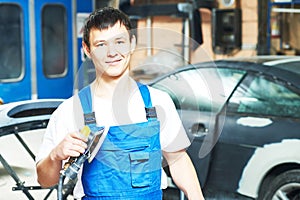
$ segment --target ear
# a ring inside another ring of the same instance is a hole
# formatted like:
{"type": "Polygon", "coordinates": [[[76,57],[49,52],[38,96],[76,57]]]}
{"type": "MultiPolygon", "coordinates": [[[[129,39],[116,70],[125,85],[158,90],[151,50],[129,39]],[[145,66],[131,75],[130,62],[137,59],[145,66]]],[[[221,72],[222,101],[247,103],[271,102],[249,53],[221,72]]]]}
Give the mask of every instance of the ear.
{"type": "Polygon", "coordinates": [[[133,53],[136,47],[136,39],[135,35],[132,35],[131,40],[131,55],[133,53]]]}
{"type": "Polygon", "coordinates": [[[85,42],[82,42],[82,45],[84,52],[88,58],[91,58],[90,51],[90,49],[85,42]]]}

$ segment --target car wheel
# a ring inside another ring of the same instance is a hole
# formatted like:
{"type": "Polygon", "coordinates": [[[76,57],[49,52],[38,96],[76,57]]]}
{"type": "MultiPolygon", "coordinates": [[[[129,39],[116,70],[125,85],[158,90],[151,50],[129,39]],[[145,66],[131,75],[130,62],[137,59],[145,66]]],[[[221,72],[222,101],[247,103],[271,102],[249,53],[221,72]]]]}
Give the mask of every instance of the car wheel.
{"type": "Polygon", "coordinates": [[[259,200],[282,200],[286,199],[291,200],[299,200],[300,198],[300,169],[296,169],[292,170],[286,171],[274,177],[269,177],[269,180],[263,182],[259,195],[259,200]]]}

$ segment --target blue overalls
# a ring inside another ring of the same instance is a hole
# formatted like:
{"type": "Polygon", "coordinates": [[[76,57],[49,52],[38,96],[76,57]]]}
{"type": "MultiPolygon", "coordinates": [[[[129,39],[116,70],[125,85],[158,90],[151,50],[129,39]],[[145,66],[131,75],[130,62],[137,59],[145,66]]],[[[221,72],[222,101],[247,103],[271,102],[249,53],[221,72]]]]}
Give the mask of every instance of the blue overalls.
{"type": "MultiPolygon", "coordinates": [[[[84,200],[162,200],[161,181],[161,165],[162,159],[159,134],[160,130],[160,124],[157,119],[155,109],[152,105],[149,91],[147,86],[137,83],[145,105],[145,112],[148,121],[134,124],[115,126],[110,127],[106,137],[102,145],[97,154],[90,164],[87,160],[83,165],[82,180],[85,195],[84,200]]],[[[88,86],[79,93],[80,101],[84,101],[87,106],[83,106],[84,113],[92,112],[91,107],[92,103],[91,100],[90,87],[88,86]]]]}

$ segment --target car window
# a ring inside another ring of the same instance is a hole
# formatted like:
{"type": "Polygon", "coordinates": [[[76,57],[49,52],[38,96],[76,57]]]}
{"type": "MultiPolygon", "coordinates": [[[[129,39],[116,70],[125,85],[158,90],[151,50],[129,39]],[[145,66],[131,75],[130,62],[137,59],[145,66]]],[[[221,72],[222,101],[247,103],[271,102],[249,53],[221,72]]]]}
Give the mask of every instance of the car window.
{"type": "Polygon", "coordinates": [[[43,71],[46,77],[51,78],[64,77],[67,73],[68,69],[68,65],[67,60],[68,60],[67,49],[67,31],[66,10],[64,6],[60,5],[50,5],[43,6],[42,15],[42,33],[43,41],[42,39],[43,45],[43,71]]]}
{"type": "Polygon", "coordinates": [[[241,87],[239,87],[232,97],[230,101],[231,108],[233,107],[232,105],[236,104],[236,111],[242,113],[252,113],[262,115],[285,116],[295,117],[300,118],[300,95],[289,88],[283,84],[283,82],[262,76],[260,76],[255,78],[250,82],[249,87],[245,87],[245,84],[241,84],[241,87]]]}
{"type": "Polygon", "coordinates": [[[233,89],[242,77],[245,72],[233,69],[223,68],[202,68],[198,69],[194,68],[189,70],[182,71],[167,77],[160,81],[155,83],[153,86],[154,87],[167,92],[173,100],[177,109],[190,110],[197,110],[210,112],[211,111],[215,112],[219,111],[224,104],[228,97],[231,93],[233,89]]]}
{"type": "Polygon", "coordinates": [[[15,4],[11,4],[1,3],[0,6],[0,48],[0,82],[10,82],[20,80],[23,78],[24,74],[24,55],[23,57],[24,49],[23,45],[24,36],[22,33],[23,29],[23,25],[22,21],[23,17],[23,11],[19,5],[15,4]]]}

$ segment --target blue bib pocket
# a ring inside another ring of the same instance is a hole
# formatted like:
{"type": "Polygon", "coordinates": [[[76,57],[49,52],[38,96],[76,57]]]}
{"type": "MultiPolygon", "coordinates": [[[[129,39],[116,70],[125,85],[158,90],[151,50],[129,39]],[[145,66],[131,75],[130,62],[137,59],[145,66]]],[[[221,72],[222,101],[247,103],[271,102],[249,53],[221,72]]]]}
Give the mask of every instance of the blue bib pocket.
{"type": "Polygon", "coordinates": [[[149,162],[149,152],[133,152],[129,154],[130,160],[131,180],[132,187],[146,187],[150,185],[151,183],[151,176],[149,162]]]}

